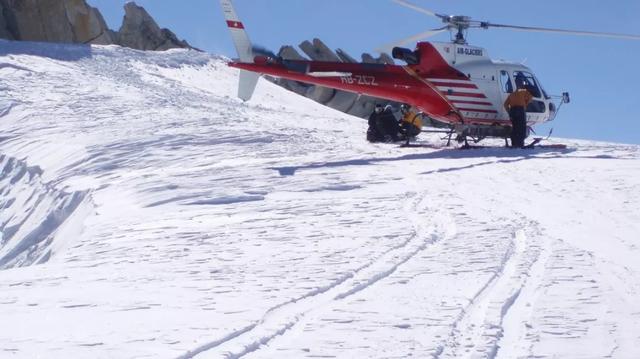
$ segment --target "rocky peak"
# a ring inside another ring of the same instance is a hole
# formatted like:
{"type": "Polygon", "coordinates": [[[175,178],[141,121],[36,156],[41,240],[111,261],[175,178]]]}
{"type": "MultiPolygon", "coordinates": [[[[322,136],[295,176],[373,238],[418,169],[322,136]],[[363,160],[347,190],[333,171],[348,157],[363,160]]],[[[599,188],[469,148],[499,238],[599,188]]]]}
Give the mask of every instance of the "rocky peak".
{"type": "Polygon", "coordinates": [[[142,50],[166,50],[172,48],[186,48],[190,47],[187,42],[179,40],[175,34],[167,29],[161,29],[156,22],[143,7],[139,6],[134,2],[130,2],[125,5],[125,14],[123,23],[118,33],[119,44],[124,46],[142,50]]]}
{"type": "Polygon", "coordinates": [[[73,42],[82,43],[105,44],[111,44],[115,43],[114,39],[113,32],[109,30],[104,19],[101,14],[97,9],[87,5],[84,0],[65,0],[65,13],[73,34],[73,42]]]}
{"type": "Polygon", "coordinates": [[[85,0],[0,0],[0,38],[12,40],[75,43],[106,44],[116,44],[142,50],[165,50],[171,48],[190,48],[189,44],[178,39],[174,33],[167,29],[161,29],[145,9],[132,2],[125,4],[125,16],[119,32],[114,32],[108,28],[102,16],[98,10],[88,5],[85,0]]]}
{"type": "Polygon", "coordinates": [[[0,0],[0,37],[14,40],[56,42],[85,43],[112,44],[113,40],[108,32],[106,24],[98,10],[90,6],[83,0],[0,0]]]}

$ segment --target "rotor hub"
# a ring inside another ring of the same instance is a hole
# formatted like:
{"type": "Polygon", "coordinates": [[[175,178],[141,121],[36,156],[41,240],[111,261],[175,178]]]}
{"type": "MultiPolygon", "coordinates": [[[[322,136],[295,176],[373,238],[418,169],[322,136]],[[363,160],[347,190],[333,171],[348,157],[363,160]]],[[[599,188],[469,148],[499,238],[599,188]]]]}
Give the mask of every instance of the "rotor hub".
{"type": "Polygon", "coordinates": [[[467,16],[453,15],[454,16],[449,16],[447,20],[445,22],[449,23],[457,27],[463,27],[468,28],[470,25],[471,21],[471,17],[467,16]]]}
{"type": "Polygon", "coordinates": [[[442,19],[444,23],[448,24],[449,30],[453,31],[457,31],[455,36],[454,43],[461,44],[466,44],[465,33],[472,25],[472,21],[471,17],[467,16],[455,15],[450,16],[444,16],[442,19]]]}

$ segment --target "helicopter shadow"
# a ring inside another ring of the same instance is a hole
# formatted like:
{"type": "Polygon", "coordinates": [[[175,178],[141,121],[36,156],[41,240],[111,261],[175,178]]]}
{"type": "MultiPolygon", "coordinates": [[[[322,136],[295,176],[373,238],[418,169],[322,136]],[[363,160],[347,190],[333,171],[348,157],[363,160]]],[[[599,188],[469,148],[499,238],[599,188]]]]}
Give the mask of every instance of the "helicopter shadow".
{"type": "Polygon", "coordinates": [[[274,167],[269,168],[278,171],[281,176],[293,176],[300,171],[325,168],[335,168],[357,166],[364,166],[375,165],[388,162],[441,159],[455,159],[494,158],[491,160],[467,165],[442,168],[438,168],[433,170],[420,173],[421,174],[430,174],[451,172],[489,165],[503,163],[512,163],[535,159],[560,159],[564,158],[571,159],[579,158],[588,159],[600,159],[605,160],[620,159],[614,156],[606,155],[582,156],[573,156],[567,157],[567,155],[578,151],[572,148],[562,149],[553,149],[517,150],[502,148],[498,149],[486,148],[463,150],[459,149],[442,149],[427,153],[409,154],[396,157],[386,157],[350,160],[330,162],[313,163],[306,165],[298,166],[274,167]]]}

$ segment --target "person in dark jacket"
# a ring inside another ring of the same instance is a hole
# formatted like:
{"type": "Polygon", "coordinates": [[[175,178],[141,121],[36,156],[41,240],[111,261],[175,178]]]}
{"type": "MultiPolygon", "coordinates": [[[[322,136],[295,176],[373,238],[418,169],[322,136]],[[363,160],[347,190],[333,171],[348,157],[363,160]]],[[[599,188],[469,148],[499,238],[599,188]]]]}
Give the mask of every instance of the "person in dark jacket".
{"type": "Polygon", "coordinates": [[[369,117],[368,122],[367,141],[372,142],[380,142],[384,141],[384,132],[381,132],[380,119],[382,117],[383,109],[382,105],[377,104],[374,110],[369,117]]]}
{"type": "Polygon", "coordinates": [[[367,140],[370,142],[393,142],[401,140],[399,136],[401,132],[399,123],[392,111],[390,104],[383,108],[383,105],[377,104],[374,111],[369,117],[368,122],[369,127],[367,131],[367,140]]]}
{"type": "Polygon", "coordinates": [[[399,136],[400,134],[400,127],[399,123],[397,119],[393,113],[390,105],[387,105],[384,109],[381,114],[378,118],[378,131],[383,134],[384,142],[395,142],[400,140],[399,136]]]}
{"type": "Polygon", "coordinates": [[[524,78],[520,77],[516,77],[516,82],[517,90],[509,95],[504,104],[504,108],[508,111],[512,124],[511,141],[512,139],[512,147],[517,148],[524,148],[524,142],[527,136],[526,109],[533,98],[532,94],[526,89],[526,84],[524,78]]]}

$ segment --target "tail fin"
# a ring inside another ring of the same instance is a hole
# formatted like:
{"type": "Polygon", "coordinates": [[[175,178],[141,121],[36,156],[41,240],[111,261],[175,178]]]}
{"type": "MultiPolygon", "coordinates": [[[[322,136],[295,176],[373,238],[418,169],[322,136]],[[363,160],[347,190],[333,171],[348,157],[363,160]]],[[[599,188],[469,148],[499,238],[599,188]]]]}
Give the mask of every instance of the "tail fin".
{"type": "MultiPolygon", "coordinates": [[[[252,49],[252,45],[243,24],[239,19],[234,8],[231,0],[220,0],[224,15],[240,60],[241,62],[254,63],[254,57],[252,49]]],[[[241,70],[239,81],[238,97],[247,102],[252,96],[258,81],[260,74],[247,71],[241,70]]]]}

